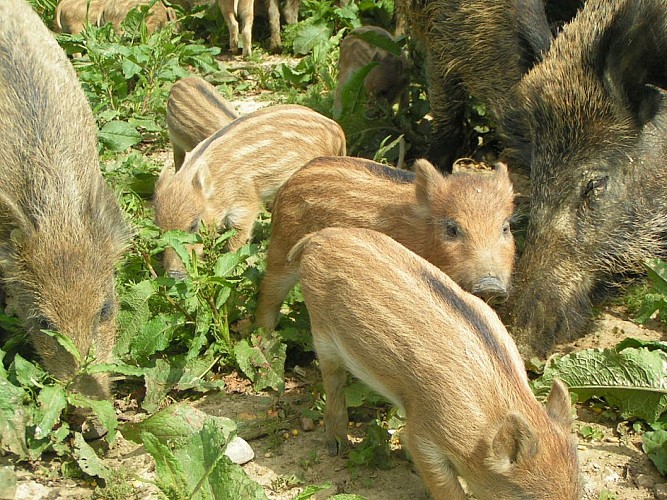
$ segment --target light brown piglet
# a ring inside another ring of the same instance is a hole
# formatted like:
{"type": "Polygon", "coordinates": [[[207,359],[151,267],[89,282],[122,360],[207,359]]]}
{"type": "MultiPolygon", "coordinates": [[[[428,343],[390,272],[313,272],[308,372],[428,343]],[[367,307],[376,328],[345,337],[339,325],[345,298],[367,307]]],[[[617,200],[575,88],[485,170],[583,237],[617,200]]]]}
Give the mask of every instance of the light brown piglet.
{"type": "Polygon", "coordinates": [[[229,102],[221,96],[214,86],[199,77],[186,77],[177,81],[171,88],[166,108],[166,121],[170,140],[173,148],[175,168],[177,171],[182,166],[186,152],[190,151],[199,143],[238,117],[237,112],[229,102]]]}
{"type": "Polygon", "coordinates": [[[61,0],[56,7],[54,21],[54,31],[73,34],[77,34],[83,31],[87,23],[92,26],[97,26],[99,23],[99,19],[106,0],[61,0]]]}
{"type": "Polygon", "coordinates": [[[272,212],[272,226],[265,275],[261,284],[256,315],[256,324],[270,330],[276,327],[281,304],[297,280],[297,267],[287,263],[286,256],[292,246],[305,234],[327,227],[361,227],[383,232],[443,270],[464,289],[487,298],[508,295],[515,254],[514,240],[509,226],[513,210],[513,189],[504,164],[497,164],[495,173],[487,174],[462,172],[444,176],[425,160],[419,160],[414,164],[415,173],[391,168],[369,160],[346,157],[316,158],[294,174],[277,193],[272,212]]]}
{"type": "MultiPolygon", "coordinates": [[[[253,225],[264,203],[272,201],[279,188],[296,170],[315,157],[345,154],[345,138],[343,130],[337,123],[306,107],[295,105],[279,105],[259,110],[238,118],[201,143],[187,156],[181,169],[176,173],[170,168],[164,169],[156,185],[154,203],[156,223],[164,230],[178,229],[193,232],[198,231],[202,222],[209,228],[234,227],[238,232],[229,240],[228,246],[231,251],[238,249],[251,237],[253,225]]],[[[180,278],[185,270],[182,263],[173,250],[167,249],[164,256],[164,266],[170,275],[180,278]]]]}
{"type": "Polygon", "coordinates": [[[581,493],[575,444],[571,431],[571,406],[566,386],[555,380],[545,407],[533,396],[518,349],[493,310],[480,299],[465,292],[445,274],[386,235],[365,229],[329,228],[302,238],[288,257],[299,264],[303,295],[310,317],[314,346],[319,360],[326,395],[325,422],[329,451],[334,454],[347,444],[348,421],[344,391],[348,371],[404,410],[406,417],[406,447],[434,500],[463,500],[467,497],[457,477],[464,478],[468,490],[479,500],[533,499],[538,500],[577,500],[581,493]]]}
{"type": "Polygon", "coordinates": [[[171,7],[167,7],[159,0],[151,4],[151,0],[105,0],[105,4],[100,17],[100,26],[110,22],[116,32],[120,32],[120,25],[125,19],[128,13],[134,9],[146,5],[150,5],[145,22],[148,33],[152,33],[169,22],[172,22],[176,20],[175,12],[171,7]]]}

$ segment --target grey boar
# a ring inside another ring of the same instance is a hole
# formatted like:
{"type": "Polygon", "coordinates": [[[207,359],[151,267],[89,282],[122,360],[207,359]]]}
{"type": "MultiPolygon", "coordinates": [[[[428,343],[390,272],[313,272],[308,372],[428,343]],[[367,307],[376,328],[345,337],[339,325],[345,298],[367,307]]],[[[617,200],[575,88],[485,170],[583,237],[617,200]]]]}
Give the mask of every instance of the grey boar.
{"type": "Polygon", "coordinates": [[[99,24],[99,20],[104,4],[105,0],[61,0],[56,7],[55,11],[54,26],[54,31],[64,33],[77,34],[83,31],[87,25],[96,26],[99,24]]]}
{"type": "Polygon", "coordinates": [[[344,86],[356,71],[373,62],[378,63],[366,76],[364,80],[364,87],[368,96],[372,99],[385,101],[391,104],[398,101],[401,108],[406,107],[408,98],[407,89],[409,82],[409,64],[404,54],[397,56],[388,52],[358,36],[367,33],[373,33],[393,41],[392,35],[382,28],[374,26],[364,26],[353,30],[343,40],[340,45],[340,52],[338,82],[334,97],[334,112],[340,114],[342,110],[342,93],[344,86]]]}
{"type": "Polygon", "coordinates": [[[646,258],[664,255],[667,224],[667,3],[661,0],[621,1],[588,0],[580,13],[563,29],[543,61],[529,72],[518,87],[518,97],[507,116],[526,127],[521,150],[531,170],[531,204],[524,252],[517,265],[517,292],[510,307],[512,332],[526,356],[549,354],[556,342],[569,340],[583,334],[591,318],[591,304],[597,291],[613,282],[618,275],[642,270],[642,263],[646,258]]]}
{"type": "Polygon", "coordinates": [[[2,286],[48,371],[58,379],[71,382],[74,389],[88,396],[102,398],[109,397],[109,380],[105,375],[75,377],[80,365],[57,341],[41,330],[57,330],[70,339],[83,357],[94,353],[98,362],[109,362],[115,341],[116,304],[113,268],[125,245],[129,232],[118,203],[102,177],[97,152],[97,128],[87,100],[68,59],[48,30],[30,6],[23,0],[3,0],[0,5],[0,179],[0,271],[2,286]]]}
{"type": "MultiPolygon", "coordinates": [[[[151,0],[106,0],[104,7],[100,16],[100,27],[110,22],[113,26],[115,32],[121,32],[120,24],[125,20],[128,13],[134,9],[151,4],[151,0]]],[[[175,12],[171,7],[167,7],[159,0],[152,4],[149,8],[145,22],[148,33],[152,33],[169,22],[172,22],[176,20],[175,12]]]]}
{"type": "Polygon", "coordinates": [[[554,381],[545,409],[532,393],[519,352],[497,315],[480,299],[465,292],[444,273],[387,236],[370,230],[329,228],[303,238],[287,257],[298,263],[302,291],[310,318],[313,341],[322,374],[326,401],[324,417],[327,444],[332,455],[346,447],[348,422],[344,390],[348,371],[403,410],[406,416],[405,436],[409,453],[433,499],[460,500],[467,498],[457,476],[463,477],[469,491],[479,500],[515,499],[572,500],[580,498],[580,484],[568,389],[559,381],[554,381]]]}
{"type": "Polygon", "coordinates": [[[273,52],[279,52],[282,46],[280,30],[280,18],[281,10],[285,21],[289,25],[296,24],[298,19],[300,0],[285,0],[283,4],[283,8],[280,10],[279,0],[257,0],[254,7],[256,15],[264,17],[264,13],[268,17],[270,33],[269,46],[269,50],[273,52]]]}
{"type": "Polygon", "coordinates": [[[298,267],[287,264],[286,256],[293,245],[305,234],[330,226],[367,228],[383,232],[443,270],[465,289],[486,298],[503,297],[508,293],[514,261],[515,246],[509,223],[513,210],[513,191],[506,167],[499,163],[494,174],[473,174],[459,173],[443,176],[427,160],[419,160],[414,164],[415,173],[394,169],[371,161],[355,158],[316,158],[294,174],[279,191],[274,202],[266,272],[261,284],[256,314],[256,324],[271,331],[276,326],[281,304],[297,280],[298,267]]]}
{"type": "MultiPolygon", "coordinates": [[[[486,105],[487,112],[498,121],[502,117],[505,103],[513,100],[513,92],[521,78],[541,57],[549,48],[552,36],[542,0],[446,0],[405,0],[409,23],[426,53],[428,95],[433,118],[431,143],[428,158],[443,170],[451,172],[454,160],[461,156],[467,156],[471,149],[467,144],[464,120],[466,98],[471,94],[486,105]]],[[[506,132],[500,128],[499,133],[502,138],[506,132]]]]}
{"type": "Polygon", "coordinates": [[[222,97],[213,85],[198,77],[187,77],[177,81],[171,88],[166,108],[166,120],[169,136],[173,150],[176,172],[182,165],[185,157],[185,153],[190,151],[199,143],[238,117],[237,112],[229,102],[222,97]]]}
{"type": "Polygon", "coordinates": [[[252,29],[254,17],[254,0],[218,0],[219,7],[229,31],[229,38],[230,52],[237,53],[239,46],[239,20],[241,24],[241,34],[243,43],[242,56],[246,58],[252,55],[252,29]]]}
{"type": "MultiPolygon", "coordinates": [[[[234,228],[238,231],[228,242],[229,251],[235,251],[251,237],[253,225],[262,208],[263,203],[271,202],[279,188],[296,170],[315,157],[345,154],[345,134],[337,123],[306,107],[295,105],[280,105],[262,109],[236,119],[201,143],[187,156],[181,169],[177,173],[165,167],[156,185],[154,202],[156,223],[164,230],[178,229],[197,233],[202,223],[211,228],[234,228]]],[[[172,277],[182,277],[184,272],[183,264],[172,249],[166,249],[164,257],[164,267],[172,277]]]]}

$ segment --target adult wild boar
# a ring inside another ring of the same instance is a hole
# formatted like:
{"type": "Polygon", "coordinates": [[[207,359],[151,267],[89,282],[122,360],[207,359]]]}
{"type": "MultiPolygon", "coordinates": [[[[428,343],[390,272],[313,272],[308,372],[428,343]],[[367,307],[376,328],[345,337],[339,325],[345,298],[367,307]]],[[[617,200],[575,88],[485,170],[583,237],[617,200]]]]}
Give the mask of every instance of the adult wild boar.
{"type": "Polygon", "coordinates": [[[324,418],[328,448],[333,455],[347,446],[348,421],[344,390],[348,371],[403,410],[406,417],[406,447],[434,500],[463,500],[467,498],[457,476],[463,477],[470,492],[479,500],[513,499],[578,500],[581,492],[575,443],[571,431],[571,406],[566,386],[555,380],[545,408],[533,395],[517,347],[492,309],[480,299],[463,291],[446,274],[384,234],[363,229],[329,228],[302,238],[287,258],[299,264],[303,296],[310,316],[314,348],[318,357],[327,399],[324,418]]]}
{"type": "Polygon", "coordinates": [[[24,0],[3,0],[0,4],[0,157],[0,268],[2,286],[48,371],[57,378],[73,382],[73,388],[88,396],[103,398],[109,397],[109,379],[102,375],[74,379],[80,364],[49,335],[41,330],[56,330],[69,337],[83,357],[93,353],[99,362],[109,362],[115,340],[116,304],[113,269],[129,235],[121,210],[101,175],[97,152],[97,129],[90,108],[73,69],[64,53],[37,15],[24,0]]]}
{"type": "Polygon", "coordinates": [[[518,264],[515,296],[511,310],[514,335],[527,355],[548,353],[555,342],[567,340],[582,334],[591,316],[591,302],[595,290],[616,274],[641,270],[644,259],[663,254],[667,223],[667,4],[661,0],[630,0],[620,1],[588,0],[580,13],[563,29],[543,61],[532,69],[520,84],[510,117],[516,130],[525,127],[518,147],[531,169],[531,207],[524,252],[518,264]]]}
{"type": "Polygon", "coordinates": [[[502,117],[505,103],[513,100],[514,88],[524,74],[538,61],[550,45],[551,35],[542,0],[405,0],[409,23],[426,53],[427,65],[428,95],[433,118],[431,144],[428,156],[440,169],[451,172],[454,160],[471,152],[466,142],[464,119],[465,101],[471,94],[484,103],[491,116],[497,119],[502,117]]]}
{"type": "Polygon", "coordinates": [[[414,166],[415,173],[399,170],[360,158],[331,157],[315,159],[292,175],[277,193],[272,212],[272,225],[268,251],[266,271],[260,287],[256,316],[257,325],[270,330],[276,327],[281,304],[298,279],[298,266],[288,264],[286,257],[290,249],[304,235],[330,226],[367,228],[385,233],[441,269],[466,290],[486,298],[505,297],[508,293],[514,261],[514,240],[509,226],[513,210],[513,191],[506,167],[499,163],[495,173],[459,173],[443,176],[427,160],[418,160],[414,166]]]}
{"type": "Polygon", "coordinates": [[[186,153],[192,150],[195,146],[238,117],[237,112],[229,102],[221,96],[214,86],[199,77],[186,77],[177,81],[171,88],[166,108],[166,120],[169,136],[173,149],[175,169],[179,170],[183,163],[186,153]]]}
{"type": "MultiPolygon", "coordinates": [[[[254,223],[264,203],[271,202],[279,188],[293,173],[310,160],[319,156],[345,155],[345,134],[337,123],[306,107],[297,105],[278,105],[262,109],[238,118],[202,142],[187,156],[181,169],[175,173],[173,169],[164,168],[156,185],[154,203],[156,223],[164,230],[178,229],[197,233],[203,223],[210,228],[233,228],[238,231],[228,242],[229,251],[238,250],[251,236],[254,223]]],[[[175,277],[182,277],[185,270],[181,261],[172,249],[165,249],[164,265],[169,274],[175,277]]]]}

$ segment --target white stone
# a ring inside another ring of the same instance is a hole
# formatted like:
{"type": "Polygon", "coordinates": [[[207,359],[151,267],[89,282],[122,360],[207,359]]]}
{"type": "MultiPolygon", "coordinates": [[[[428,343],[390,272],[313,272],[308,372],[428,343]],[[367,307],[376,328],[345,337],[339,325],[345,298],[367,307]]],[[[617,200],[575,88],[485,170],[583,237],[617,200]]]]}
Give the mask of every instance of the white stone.
{"type": "Polygon", "coordinates": [[[228,445],[225,451],[225,455],[229,457],[232,462],[241,465],[251,461],[254,457],[254,452],[250,445],[242,438],[237,435],[228,445]]]}

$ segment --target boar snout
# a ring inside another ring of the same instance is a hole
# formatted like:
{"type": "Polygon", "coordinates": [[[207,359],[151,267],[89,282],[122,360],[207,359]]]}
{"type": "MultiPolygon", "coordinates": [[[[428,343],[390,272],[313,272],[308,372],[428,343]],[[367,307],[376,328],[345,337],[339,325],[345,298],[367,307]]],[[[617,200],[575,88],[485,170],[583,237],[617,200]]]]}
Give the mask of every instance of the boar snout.
{"type": "Polygon", "coordinates": [[[473,286],[471,292],[475,295],[487,301],[491,300],[501,302],[506,300],[508,296],[508,291],[507,287],[499,277],[493,276],[485,276],[477,281],[473,286]]]}

